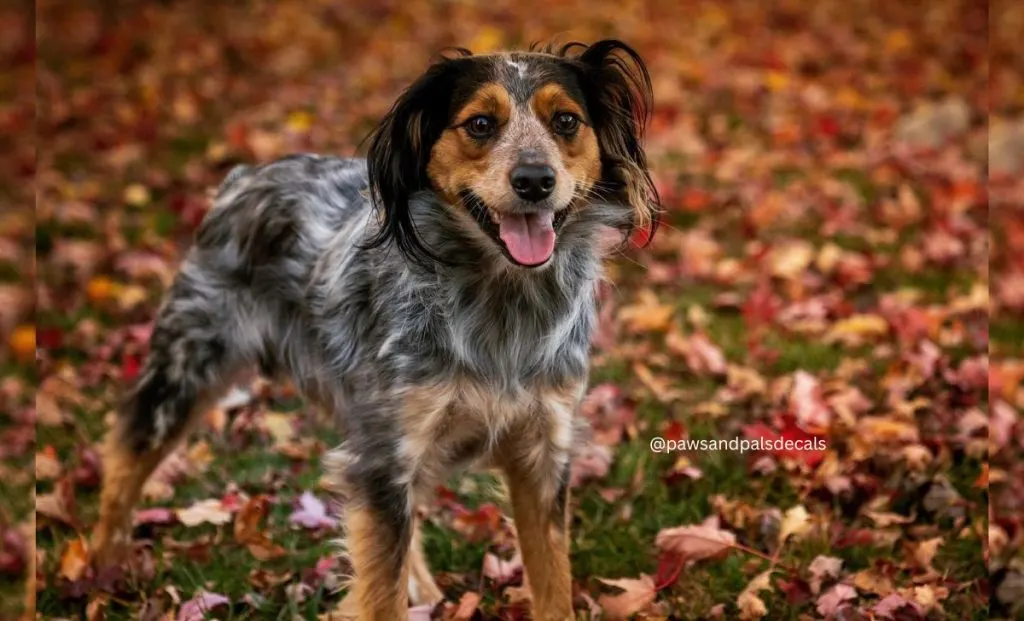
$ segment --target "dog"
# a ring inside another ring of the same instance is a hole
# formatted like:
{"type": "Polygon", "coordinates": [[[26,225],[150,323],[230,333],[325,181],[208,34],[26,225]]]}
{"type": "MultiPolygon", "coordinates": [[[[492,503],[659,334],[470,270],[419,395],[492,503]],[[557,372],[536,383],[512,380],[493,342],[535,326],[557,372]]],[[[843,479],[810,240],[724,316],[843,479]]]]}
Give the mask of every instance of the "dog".
{"type": "Polygon", "coordinates": [[[147,477],[239,375],[258,365],[266,374],[286,373],[310,401],[336,414],[346,440],[324,458],[326,474],[344,496],[345,538],[354,573],[353,597],[358,619],[392,621],[406,617],[408,605],[444,599],[423,559],[414,509],[447,477],[472,464],[500,469],[504,475],[530,589],[533,619],[573,619],[569,545],[569,471],[576,427],[575,412],[586,388],[590,342],[596,323],[596,297],[609,230],[624,244],[639,229],[654,234],[661,210],[641,141],[652,103],[651,81],[641,55],[619,40],[482,55],[459,49],[442,55],[399,98],[370,136],[367,160],[297,154],[260,166],[237,166],[224,179],[154,323],[146,362],[105,442],[100,514],[90,547],[99,566],[121,562],[131,541],[131,513],[147,477]]]}

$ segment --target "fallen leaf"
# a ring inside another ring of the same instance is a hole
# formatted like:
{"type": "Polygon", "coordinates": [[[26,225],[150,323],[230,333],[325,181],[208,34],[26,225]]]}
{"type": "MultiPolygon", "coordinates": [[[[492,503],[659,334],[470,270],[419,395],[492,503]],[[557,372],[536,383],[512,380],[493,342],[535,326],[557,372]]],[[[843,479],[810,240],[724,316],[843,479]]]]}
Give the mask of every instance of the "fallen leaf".
{"type": "Polygon", "coordinates": [[[59,575],[69,581],[75,582],[81,579],[89,565],[88,549],[85,540],[81,538],[75,538],[68,542],[61,556],[60,562],[59,575]]]}
{"type": "Polygon", "coordinates": [[[618,316],[628,327],[632,332],[663,331],[668,328],[675,310],[674,305],[661,303],[654,292],[646,288],[637,295],[638,300],[636,304],[622,307],[619,312],[618,316]]]}
{"type": "Polygon", "coordinates": [[[798,505],[787,510],[784,515],[780,528],[778,540],[780,546],[786,542],[787,538],[792,536],[798,539],[810,528],[810,517],[807,511],[802,505],[798,505]]]}
{"type": "Polygon", "coordinates": [[[258,495],[251,498],[239,511],[235,517],[234,530],[235,541],[246,546],[257,559],[265,561],[284,555],[285,551],[281,546],[273,543],[265,531],[261,529],[261,523],[266,515],[269,507],[269,498],[264,495],[258,495]]]}
{"type": "Polygon", "coordinates": [[[514,557],[508,560],[503,559],[492,553],[485,553],[482,572],[484,576],[494,581],[500,585],[512,581],[523,569],[522,556],[517,552],[514,557]]]}
{"type": "Polygon", "coordinates": [[[772,591],[770,580],[774,570],[769,569],[756,576],[743,590],[737,598],[737,607],[739,608],[741,621],[755,621],[764,617],[768,611],[766,604],[757,594],[761,591],[772,591]]]}
{"type": "Polygon", "coordinates": [[[873,342],[886,335],[889,330],[889,324],[882,316],[873,314],[858,314],[836,322],[826,334],[823,340],[827,343],[833,343],[837,342],[852,347],[873,342]]]}
{"type": "Polygon", "coordinates": [[[656,544],[660,549],[678,554],[687,561],[698,561],[713,557],[730,549],[735,542],[735,534],[719,528],[717,518],[713,517],[699,525],[689,525],[663,529],[656,536],[656,544]]]}
{"type": "Polygon", "coordinates": [[[206,591],[199,591],[193,598],[183,603],[180,608],[177,617],[177,621],[203,621],[206,617],[206,613],[218,607],[230,604],[231,600],[225,596],[220,594],[206,591]]]}
{"type": "Polygon", "coordinates": [[[337,520],[328,516],[325,504],[309,491],[305,491],[299,499],[299,506],[289,517],[289,523],[298,525],[309,529],[330,528],[334,528],[337,524],[337,520]]]}
{"type": "Polygon", "coordinates": [[[41,451],[36,453],[35,460],[35,476],[37,480],[50,480],[58,478],[62,471],[62,466],[57,458],[56,451],[52,445],[48,445],[41,451]]]}
{"type": "Polygon", "coordinates": [[[830,556],[820,555],[813,559],[808,568],[811,575],[811,579],[809,583],[812,593],[816,594],[820,592],[822,586],[825,581],[834,580],[839,577],[843,563],[842,559],[830,556]]]}
{"type": "Polygon", "coordinates": [[[946,541],[941,537],[936,537],[931,539],[915,543],[910,544],[910,548],[912,553],[912,558],[918,568],[922,569],[929,574],[936,574],[938,573],[932,564],[937,554],[939,547],[946,541]]]}
{"type": "Polygon", "coordinates": [[[570,486],[577,487],[585,481],[604,478],[608,474],[613,458],[610,447],[592,443],[588,443],[577,452],[571,463],[570,486]]]}
{"type": "Polygon", "coordinates": [[[74,528],[78,530],[78,520],[76,514],[76,503],[73,482],[66,476],[58,481],[53,492],[38,496],[36,500],[36,513],[74,528]]]}
{"type": "Polygon", "coordinates": [[[639,612],[647,609],[654,601],[657,594],[653,580],[650,576],[644,574],[638,579],[612,579],[598,578],[602,583],[620,589],[621,593],[614,595],[602,594],[598,600],[606,618],[610,620],[624,620],[639,612]]]}
{"type": "Polygon", "coordinates": [[[856,598],[857,594],[854,588],[844,584],[837,584],[817,599],[817,609],[820,614],[826,617],[830,617],[836,614],[843,605],[848,601],[856,598]]]}
{"type": "Polygon", "coordinates": [[[221,499],[208,499],[197,502],[185,509],[176,509],[176,517],[184,526],[191,527],[206,523],[217,525],[224,525],[232,520],[232,512],[226,508],[221,499]]]}
{"type": "Polygon", "coordinates": [[[461,597],[457,607],[452,616],[450,621],[469,621],[475,614],[482,598],[480,594],[473,592],[466,592],[461,597]]]}
{"type": "Polygon", "coordinates": [[[176,512],[172,509],[159,507],[136,510],[133,515],[133,524],[136,526],[147,524],[155,524],[164,525],[174,523],[177,519],[176,512]]]}
{"type": "Polygon", "coordinates": [[[832,421],[832,412],[822,396],[822,391],[819,381],[812,375],[802,370],[796,372],[793,377],[793,384],[789,396],[789,405],[798,425],[808,431],[820,433],[827,431],[832,421]]]}
{"type": "Polygon", "coordinates": [[[924,615],[924,609],[914,601],[908,599],[897,593],[891,593],[883,598],[870,609],[882,619],[893,619],[902,618],[897,616],[903,608],[909,608],[917,615],[924,615]]]}

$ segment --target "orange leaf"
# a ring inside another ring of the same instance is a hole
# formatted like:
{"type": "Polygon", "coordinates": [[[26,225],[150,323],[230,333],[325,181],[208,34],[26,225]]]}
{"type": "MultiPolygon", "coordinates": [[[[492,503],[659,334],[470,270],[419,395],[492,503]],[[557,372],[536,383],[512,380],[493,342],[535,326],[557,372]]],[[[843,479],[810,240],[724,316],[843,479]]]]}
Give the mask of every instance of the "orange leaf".
{"type": "Polygon", "coordinates": [[[61,557],[60,564],[59,575],[72,582],[78,581],[84,574],[88,566],[88,551],[86,543],[83,538],[77,538],[69,542],[61,557]]]}

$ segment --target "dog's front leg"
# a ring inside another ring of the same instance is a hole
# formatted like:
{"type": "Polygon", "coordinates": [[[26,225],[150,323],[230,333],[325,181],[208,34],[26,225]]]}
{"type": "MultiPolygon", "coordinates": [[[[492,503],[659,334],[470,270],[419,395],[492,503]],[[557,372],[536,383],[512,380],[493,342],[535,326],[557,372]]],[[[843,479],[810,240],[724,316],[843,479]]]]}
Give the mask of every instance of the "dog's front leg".
{"type": "MultiPolygon", "coordinates": [[[[327,455],[324,464],[327,476],[335,491],[345,498],[344,508],[345,546],[354,573],[350,592],[331,618],[354,619],[361,621],[394,621],[408,618],[408,559],[414,525],[411,498],[406,478],[394,457],[383,447],[358,454],[350,451],[343,445],[327,455]]],[[[370,444],[351,441],[364,448],[370,444]]],[[[385,439],[378,444],[390,444],[385,439]]]]}
{"type": "Polygon", "coordinates": [[[574,618],[572,603],[572,582],[569,555],[569,489],[570,451],[573,438],[573,418],[583,387],[583,381],[564,390],[542,395],[540,416],[531,416],[518,428],[510,429],[497,457],[507,480],[516,528],[533,602],[533,618],[538,621],[561,621],[574,618]]]}
{"type": "Polygon", "coordinates": [[[383,515],[372,507],[366,504],[349,508],[346,513],[347,544],[353,567],[355,580],[352,591],[359,621],[395,621],[408,618],[408,573],[406,559],[412,522],[406,517],[402,517],[400,523],[396,523],[395,515],[383,515]]]}
{"type": "Polygon", "coordinates": [[[519,543],[532,595],[533,618],[537,621],[562,621],[573,618],[571,573],[569,557],[568,491],[568,467],[556,472],[538,472],[530,468],[510,464],[505,468],[519,543]]]}

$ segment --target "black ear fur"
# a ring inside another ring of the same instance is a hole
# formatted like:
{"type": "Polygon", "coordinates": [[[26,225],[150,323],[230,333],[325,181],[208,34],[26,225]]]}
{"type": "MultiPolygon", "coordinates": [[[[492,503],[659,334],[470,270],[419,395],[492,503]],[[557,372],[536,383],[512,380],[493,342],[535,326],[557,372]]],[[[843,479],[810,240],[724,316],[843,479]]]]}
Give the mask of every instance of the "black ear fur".
{"type": "MultiPolygon", "coordinates": [[[[448,105],[455,83],[456,73],[453,59],[442,58],[428,69],[419,79],[406,89],[369,137],[370,143],[367,156],[370,194],[382,219],[380,231],[366,243],[366,247],[380,247],[393,240],[400,251],[412,261],[427,267],[439,260],[424,244],[416,232],[410,209],[409,200],[414,193],[428,188],[430,183],[426,173],[431,148],[447,125],[448,105]]],[[[464,55],[464,50],[456,50],[459,54],[464,55]]]]}
{"type": "Polygon", "coordinates": [[[599,41],[589,46],[576,42],[565,44],[557,54],[580,62],[585,94],[592,105],[588,105],[601,147],[602,157],[602,178],[599,189],[604,196],[611,197],[633,208],[633,228],[649,227],[648,243],[659,225],[660,199],[649,172],[642,141],[646,124],[650,116],[653,104],[652,84],[645,63],[634,49],[622,41],[609,39],[599,41]]]}

